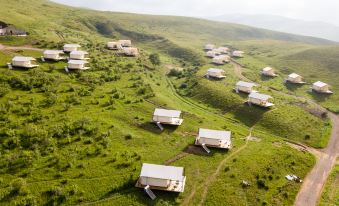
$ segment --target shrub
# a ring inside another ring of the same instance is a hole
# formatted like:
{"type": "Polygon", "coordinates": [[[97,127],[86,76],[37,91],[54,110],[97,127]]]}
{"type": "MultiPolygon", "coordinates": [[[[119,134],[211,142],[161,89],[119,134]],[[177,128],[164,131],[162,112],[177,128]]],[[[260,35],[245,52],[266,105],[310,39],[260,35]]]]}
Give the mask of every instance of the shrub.
{"type": "Polygon", "coordinates": [[[10,184],[10,187],[13,193],[15,194],[19,194],[26,193],[26,181],[22,178],[16,178],[18,179],[14,179],[10,184]]]}
{"type": "Polygon", "coordinates": [[[150,54],[149,58],[150,62],[154,65],[160,65],[161,63],[160,57],[158,53],[152,53],[154,54],[150,54]]]}
{"type": "Polygon", "coordinates": [[[132,139],[132,135],[131,134],[127,134],[126,136],[125,134],[125,140],[129,140],[132,139]]]}
{"type": "Polygon", "coordinates": [[[171,69],[169,73],[168,72],[168,76],[181,77],[182,75],[182,71],[180,71],[176,69],[171,69]]]}

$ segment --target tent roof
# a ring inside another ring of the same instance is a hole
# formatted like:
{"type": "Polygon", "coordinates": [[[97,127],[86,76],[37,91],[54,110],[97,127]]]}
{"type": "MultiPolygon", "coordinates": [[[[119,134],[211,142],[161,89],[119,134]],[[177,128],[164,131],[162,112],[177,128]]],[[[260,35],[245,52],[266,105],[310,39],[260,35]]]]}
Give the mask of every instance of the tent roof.
{"type": "Polygon", "coordinates": [[[60,50],[46,50],[45,49],[44,54],[63,54],[64,52],[60,50]]]}
{"type": "Polygon", "coordinates": [[[183,173],[184,168],[183,167],[179,167],[169,166],[159,165],[143,163],[140,176],[143,177],[148,177],[153,178],[170,180],[183,181],[184,178],[183,173]]]}
{"type": "Polygon", "coordinates": [[[293,73],[289,75],[289,77],[294,78],[296,78],[301,77],[301,76],[295,73],[293,73]]]}
{"type": "Polygon", "coordinates": [[[82,47],[78,44],[65,44],[64,47],[82,47]]]}
{"type": "Polygon", "coordinates": [[[16,55],[13,59],[13,61],[31,61],[36,59],[32,57],[17,56],[16,55]]]}
{"type": "Polygon", "coordinates": [[[139,49],[135,47],[128,47],[126,48],[122,48],[126,51],[130,51],[137,50],[139,49]]]}
{"type": "Polygon", "coordinates": [[[251,88],[257,85],[254,83],[247,82],[241,81],[240,81],[236,83],[236,86],[250,87],[251,88]]]}
{"type": "Polygon", "coordinates": [[[322,87],[327,86],[329,85],[325,83],[320,81],[315,82],[313,85],[318,87],[322,87]]]}
{"type": "Polygon", "coordinates": [[[266,67],[262,70],[265,71],[269,71],[274,69],[270,67],[266,67]]]}
{"type": "Polygon", "coordinates": [[[212,139],[223,140],[230,141],[231,139],[231,132],[229,131],[213,130],[208,129],[204,129],[200,128],[199,131],[199,137],[202,137],[212,139]]]}
{"type": "Polygon", "coordinates": [[[154,116],[163,116],[168,117],[179,118],[181,114],[181,111],[175,110],[169,110],[156,108],[154,112],[154,116]]]}
{"type": "Polygon", "coordinates": [[[212,59],[217,60],[223,60],[229,57],[226,55],[218,55],[220,56],[216,56],[212,59]]]}
{"type": "Polygon", "coordinates": [[[269,95],[262,94],[260,93],[252,92],[249,96],[249,98],[251,98],[263,100],[269,100],[267,99],[273,98],[269,95]]]}
{"type": "Polygon", "coordinates": [[[71,54],[77,55],[77,54],[81,55],[84,54],[88,54],[88,52],[84,51],[72,51],[71,54]]]}
{"type": "Polygon", "coordinates": [[[85,64],[89,62],[82,60],[72,60],[72,59],[67,62],[70,64],[85,64]]]}

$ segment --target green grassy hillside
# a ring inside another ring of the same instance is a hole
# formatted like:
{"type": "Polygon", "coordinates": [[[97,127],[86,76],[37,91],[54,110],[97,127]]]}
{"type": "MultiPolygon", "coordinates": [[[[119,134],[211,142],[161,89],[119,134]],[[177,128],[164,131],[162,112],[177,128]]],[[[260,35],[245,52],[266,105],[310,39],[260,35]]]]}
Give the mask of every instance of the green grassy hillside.
{"type": "Polygon", "coordinates": [[[338,89],[339,87],[337,79],[339,72],[337,65],[339,64],[338,56],[339,54],[339,46],[317,46],[305,44],[297,44],[285,43],[274,41],[268,41],[264,42],[260,41],[245,41],[239,43],[239,47],[245,49],[252,57],[241,60],[247,67],[251,69],[246,76],[255,81],[273,88],[274,89],[296,95],[306,97],[322,105],[332,111],[338,113],[339,109],[337,102],[339,101],[338,89]],[[332,88],[334,95],[325,95],[310,93],[309,89],[313,83],[319,80],[328,83],[332,88]],[[304,77],[307,84],[301,87],[285,86],[282,83],[289,73],[293,72],[296,72],[304,77]],[[260,70],[267,65],[270,65],[276,69],[279,74],[279,77],[274,79],[262,79],[257,75],[260,70]]]}
{"type": "Polygon", "coordinates": [[[25,55],[39,58],[43,52],[17,49],[0,51],[0,205],[160,205],[196,205],[200,203],[207,205],[218,205],[226,202],[230,205],[282,205],[291,205],[301,185],[285,181],[284,176],[290,172],[303,178],[314,164],[314,156],[286,147],[284,140],[288,139],[319,147],[326,146],[330,127],[327,119],[315,116],[297,105],[305,103],[267,88],[257,72],[260,67],[271,62],[269,58],[265,58],[261,55],[268,48],[259,46],[255,51],[261,54],[250,53],[253,42],[274,42],[273,50],[278,53],[285,51],[279,58],[287,56],[286,48],[299,52],[309,49],[323,48],[332,42],[319,39],[285,34],[235,25],[188,18],[102,12],[73,8],[41,0],[20,0],[12,2],[0,0],[0,4],[5,13],[0,12],[0,20],[13,24],[31,33],[27,38],[0,37],[0,44],[17,46],[27,45],[43,49],[47,48],[60,49],[65,42],[82,44],[82,49],[90,52],[91,70],[66,74],[63,69],[66,63],[38,62],[40,67],[28,71],[16,69],[8,70],[6,65],[14,55],[25,55]],[[273,95],[276,106],[270,111],[244,105],[247,96],[233,93],[234,83],[240,79],[234,72],[232,64],[223,66],[227,76],[224,81],[211,81],[202,77],[210,66],[201,49],[206,42],[212,42],[242,48],[249,54],[241,61],[248,66],[244,74],[262,84],[257,90],[273,95]],[[143,162],[161,164],[168,163],[184,167],[187,178],[185,193],[173,194],[156,191],[157,199],[153,202],[139,189],[134,187],[143,162]],[[232,130],[233,149],[229,151],[213,149],[211,155],[207,155],[197,148],[192,147],[198,128],[232,130]],[[181,127],[167,127],[163,133],[150,122],[153,111],[156,106],[183,110],[184,122],[181,127]],[[117,38],[130,38],[141,50],[141,55],[137,58],[122,57],[104,48],[106,41],[117,38]],[[162,64],[156,67],[150,63],[149,54],[159,53],[162,64]],[[167,75],[171,67],[183,68],[180,73],[174,76],[167,75]],[[248,180],[252,186],[246,189],[240,186],[241,180],[248,180]],[[251,131],[256,141],[244,141],[251,131]],[[216,180],[211,179],[212,174],[216,174],[216,180]],[[183,159],[175,159],[183,154],[183,159]],[[280,163],[272,165],[272,161],[280,163]]]}
{"type": "Polygon", "coordinates": [[[339,165],[336,165],[333,170],[328,180],[323,193],[321,199],[319,203],[320,206],[337,205],[339,204],[339,190],[338,186],[339,178],[339,165]]]}

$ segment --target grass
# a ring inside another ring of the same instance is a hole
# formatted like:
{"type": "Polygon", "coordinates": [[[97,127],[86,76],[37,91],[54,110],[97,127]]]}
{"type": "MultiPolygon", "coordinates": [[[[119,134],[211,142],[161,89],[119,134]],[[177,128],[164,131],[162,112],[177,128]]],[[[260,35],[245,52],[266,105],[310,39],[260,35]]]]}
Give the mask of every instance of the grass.
{"type": "Polygon", "coordinates": [[[275,142],[270,137],[257,134],[254,135],[258,138],[262,138],[262,142],[251,142],[249,147],[247,148],[224,167],[218,179],[210,188],[206,201],[204,205],[216,205],[221,202],[227,205],[292,205],[300,185],[299,183],[289,182],[283,177],[291,173],[304,177],[308,173],[304,170],[308,170],[315,163],[315,159],[310,154],[296,153],[284,144],[280,145],[275,142]],[[244,188],[241,184],[242,180],[249,182],[252,185],[244,188]],[[256,161],[256,165],[251,163],[256,161]],[[260,154],[261,155],[254,155],[252,154],[260,154]],[[228,194],[227,196],[223,194],[228,194]]]}
{"type": "Polygon", "coordinates": [[[335,166],[328,180],[321,198],[319,205],[324,206],[331,206],[338,205],[339,203],[339,191],[338,187],[339,175],[339,165],[335,166]]]}
{"type": "Polygon", "coordinates": [[[245,73],[251,79],[273,88],[277,90],[311,99],[333,112],[338,113],[338,107],[336,103],[338,100],[338,83],[335,77],[338,75],[338,69],[334,66],[338,64],[336,56],[337,57],[339,50],[338,46],[327,46],[315,47],[311,45],[286,43],[282,46],[281,42],[273,41],[269,41],[264,43],[256,41],[248,41],[239,43],[239,46],[246,50],[251,56],[240,61],[247,67],[253,69],[256,73],[245,73]],[[333,95],[324,95],[312,93],[309,92],[312,84],[319,80],[325,82],[332,86],[334,93],[333,95]],[[296,72],[304,77],[307,83],[303,86],[294,86],[281,84],[287,76],[287,75],[293,72],[296,72]],[[260,79],[257,74],[265,66],[270,65],[276,69],[279,75],[279,78],[269,79],[260,79]]]}
{"type": "MultiPolygon", "coordinates": [[[[82,49],[90,52],[91,70],[66,74],[64,70],[65,62],[39,62],[40,67],[29,71],[16,69],[8,70],[5,65],[16,55],[40,57],[42,52],[25,50],[0,51],[0,114],[0,153],[0,205],[73,205],[77,204],[108,205],[179,205],[191,197],[187,204],[195,205],[202,201],[208,205],[247,203],[251,205],[266,204],[291,205],[300,185],[286,182],[283,177],[290,172],[304,177],[314,163],[313,157],[288,147],[281,141],[287,138],[321,148],[326,144],[330,127],[326,119],[321,119],[296,106],[299,101],[262,86],[258,90],[274,96],[276,107],[272,111],[244,105],[247,96],[233,92],[234,83],[238,80],[231,65],[219,66],[226,71],[227,78],[222,81],[211,81],[202,77],[210,66],[201,49],[207,41],[232,46],[251,45],[243,40],[257,39],[266,42],[279,40],[276,53],[284,49],[286,44],[299,51],[332,43],[327,41],[313,38],[306,38],[240,26],[182,17],[165,17],[93,11],[68,7],[40,0],[8,2],[0,0],[1,5],[8,11],[6,15],[0,14],[1,19],[30,32],[30,38],[0,38],[0,44],[16,46],[30,44],[35,47],[60,49],[64,42],[81,43],[82,49]],[[185,193],[177,194],[155,191],[158,198],[153,202],[139,189],[134,187],[143,162],[161,164],[188,149],[193,143],[199,127],[232,131],[233,150],[227,151],[212,149],[212,155],[190,154],[172,164],[184,167],[187,180],[185,193]],[[181,127],[166,127],[163,133],[150,121],[154,108],[161,107],[183,110],[184,122],[181,127]],[[131,38],[134,44],[141,48],[141,56],[137,58],[122,57],[113,52],[104,50],[105,41],[116,38],[131,38]],[[222,171],[210,185],[205,200],[201,195],[207,180],[225,160],[222,171]],[[168,77],[169,68],[164,65],[172,65],[183,69],[178,77],[168,77]],[[149,60],[149,54],[159,53],[162,65],[154,67],[149,60]],[[253,134],[262,141],[245,143],[244,138],[249,135],[250,127],[254,128],[253,134]],[[238,186],[243,179],[250,181],[253,185],[246,190],[238,186]],[[232,154],[243,146],[247,147],[231,158],[232,154]]],[[[259,68],[267,63],[254,53],[240,61],[247,65],[245,75],[265,85],[258,75],[259,68]]],[[[278,87],[280,81],[274,80],[271,84],[278,87]]],[[[258,46],[258,52],[263,52],[262,48],[258,46]]],[[[282,87],[281,91],[289,92],[282,87]]]]}

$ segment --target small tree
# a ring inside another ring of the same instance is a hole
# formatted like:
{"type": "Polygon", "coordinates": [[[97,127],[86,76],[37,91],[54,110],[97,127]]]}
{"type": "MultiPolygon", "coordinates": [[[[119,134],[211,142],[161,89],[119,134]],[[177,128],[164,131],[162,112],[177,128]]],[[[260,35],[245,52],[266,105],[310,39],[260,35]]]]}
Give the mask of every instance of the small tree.
{"type": "Polygon", "coordinates": [[[161,64],[161,62],[160,57],[158,53],[152,53],[154,54],[150,54],[149,59],[154,66],[157,66],[161,64]]]}

